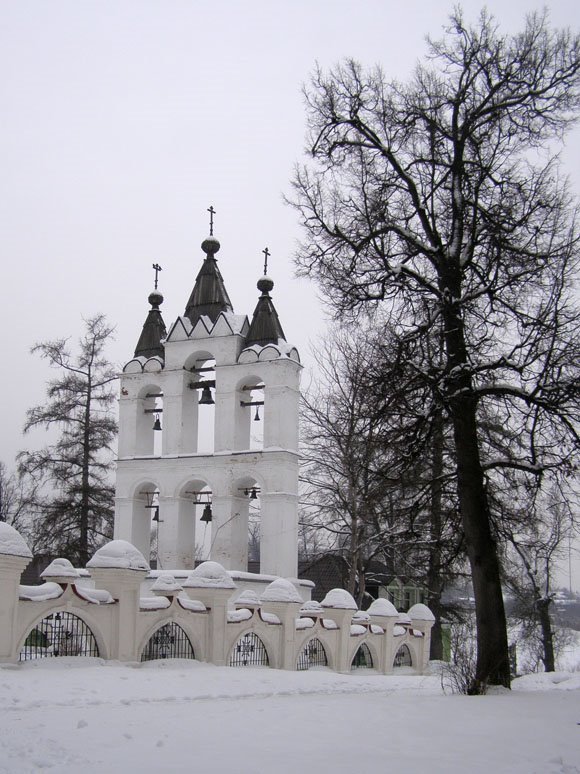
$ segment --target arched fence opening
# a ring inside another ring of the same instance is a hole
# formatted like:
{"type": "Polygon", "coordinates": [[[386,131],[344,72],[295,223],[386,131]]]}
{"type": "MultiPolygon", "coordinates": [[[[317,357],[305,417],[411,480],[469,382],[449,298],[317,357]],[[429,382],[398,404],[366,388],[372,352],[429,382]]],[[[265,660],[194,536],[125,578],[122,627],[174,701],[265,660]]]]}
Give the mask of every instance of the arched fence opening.
{"type": "Polygon", "coordinates": [[[411,653],[409,647],[405,644],[400,646],[395,655],[393,664],[394,668],[408,667],[412,667],[412,658],[411,653]]]}
{"type": "Polygon", "coordinates": [[[142,652],[141,658],[141,662],[153,660],[176,658],[183,659],[195,659],[194,651],[191,643],[185,631],[175,622],[171,622],[162,626],[153,633],[142,652]]]}
{"type": "Polygon", "coordinates": [[[67,611],[63,611],[48,615],[33,628],[27,636],[19,655],[19,661],[25,661],[48,657],[71,656],[99,657],[99,652],[96,640],[90,628],[81,618],[67,611]]]}
{"type": "Polygon", "coordinates": [[[231,652],[229,663],[230,666],[269,666],[269,658],[264,644],[258,635],[253,632],[249,632],[241,636],[231,652]]]}
{"type": "Polygon", "coordinates": [[[364,668],[373,669],[373,661],[371,651],[366,643],[362,643],[355,654],[351,666],[351,670],[364,668]]]}
{"type": "Polygon", "coordinates": [[[328,666],[328,661],[326,652],[324,647],[318,638],[311,638],[302,649],[298,657],[296,667],[297,671],[304,671],[314,667],[328,666]]]}

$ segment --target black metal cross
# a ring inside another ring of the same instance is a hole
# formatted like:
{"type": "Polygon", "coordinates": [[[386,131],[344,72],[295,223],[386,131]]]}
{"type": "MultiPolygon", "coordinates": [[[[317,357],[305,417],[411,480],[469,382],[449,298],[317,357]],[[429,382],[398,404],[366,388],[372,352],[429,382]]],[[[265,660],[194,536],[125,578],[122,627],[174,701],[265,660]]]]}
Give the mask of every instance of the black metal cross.
{"type": "Polygon", "coordinates": [[[262,251],[265,257],[264,266],[264,275],[267,275],[267,270],[268,258],[269,258],[271,254],[267,246],[263,251],[262,251]]]}
{"type": "Polygon", "coordinates": [[[158,263],[154,263],[152,266],[155,272],[155,276],[154,287],[156,291],[158,287],[158,275],[161,270],[162,272],[162,268],[158,263]]]}
{"type": "Polygon", "coordinates": [[[216,212],[212,204],[207,210],[210,214],[210,236],[213,236],[213,217],[216,212]]]}

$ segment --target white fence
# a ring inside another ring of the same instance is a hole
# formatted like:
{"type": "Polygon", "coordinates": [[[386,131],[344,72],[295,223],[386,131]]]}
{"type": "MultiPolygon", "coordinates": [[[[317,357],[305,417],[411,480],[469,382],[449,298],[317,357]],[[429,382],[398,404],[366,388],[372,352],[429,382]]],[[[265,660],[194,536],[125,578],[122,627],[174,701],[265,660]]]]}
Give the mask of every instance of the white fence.
{"type": "Polygon", "coordinates": [[[302,601],[291,582],[280,578],[268,586],[260,598],[248,591],[239,594],[229,574],[212,561],[195,569],[181,588],[168,573],[160,577],[151,589],[154,596],[141,597],[141,585],[148,573],[144,562],[120,560],[119,541],[113,541],[98,552],[89,563],[91,589],[66,560],[57,560],[43,575],[45,584],[35,587],[21,586],[19,580],[31,557],[14,553],[14,541],[5,541],[7,524],[0,531],[0,662],[12,662],[43,657],[85,655],[131,662],[161,658],[192,658],[220,665],[261,665],[291,670],[325,666],[342,673],[355,668],[372,668],[388,674],[401,663],[421,674],[427,665],[433,616],[424,605],[416,605],[406,614],[399,614],[387,600],[378,600],[365,612],[357,611],[351,596],[341,589],[330,592],[321,604],[302,601]]]}

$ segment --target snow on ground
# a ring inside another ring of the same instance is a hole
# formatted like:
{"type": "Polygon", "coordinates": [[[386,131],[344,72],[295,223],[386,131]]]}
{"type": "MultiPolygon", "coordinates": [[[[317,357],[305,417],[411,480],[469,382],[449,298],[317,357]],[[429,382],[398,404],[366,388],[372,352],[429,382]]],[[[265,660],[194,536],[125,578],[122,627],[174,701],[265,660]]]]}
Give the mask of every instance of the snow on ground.
{"type": "Polygon", "coordinates": [[[414,772],[547,774],[580,772],[580,672],[528,676],[514,681],[513,691],[501,691],[482,697],[442,695],[439,676],[382,676],[367,670],[341,676],[325,669],[294,673],[264,668],[230,668],[177,660],[128,665],[96,659],[60,658],[0,667],[0,773],[15,774],[45,770],[66,774],[186,772],[252,774],[414,772]]]}

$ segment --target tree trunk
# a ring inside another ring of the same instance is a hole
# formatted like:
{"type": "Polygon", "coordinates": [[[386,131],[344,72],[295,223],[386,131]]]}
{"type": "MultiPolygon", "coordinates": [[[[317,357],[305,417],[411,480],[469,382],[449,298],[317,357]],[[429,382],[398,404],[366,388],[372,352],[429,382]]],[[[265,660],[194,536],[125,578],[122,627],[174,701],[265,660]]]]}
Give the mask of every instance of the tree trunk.
{"type": "Polygon", "coordinates": [[[542,659],[544,666],[546,672],[555,672],[555,661],[553,637],[553,632],[550,614],[551,599],[541,599],[536,602],[542,635],[542,640],[543,654],[542,659]]]}
{"type": "Polygon", "coordinates": [[[441,478],[443,471],[443,420],[442,413],[439,408],[434,418],[433,429],[431,476],[430,531],[430,544],[427,574],[428,604],[435,617],[436,621],[431,632],[431,643],[430,658],[436,660],[443,660],[443,649],[441,619],[441,595],[443,583],[441,577],[442,501],[442,487],[441,478]]]}
{"type": "Polygon", "coordinates": [[[89,559],[89,521],[90,501],[89,497],[90,483],[90,458],[91,428],[90,424],[91,416],[91,402],[92,396],[91,391],[92,385],[89,371],[87,390],[87,394],[84,418],[82,460],[81,487],[81,497],[79,527],[79,562],[81,567],[85,567],[89,559]]]}
{"type": "Polygon", "coordinates": [[[453,430],[456,457],[458,498],[474,590],[477,631],[477,661],[474,681],[470,692],[476,694],[484,691],[487,684],[510,686],[510,671],[506,622],[497,549],[491,531],[490,509],[481,464],[477,431],[477,400],[474,394],[466,345],[464,323],[456,300],[462,296],[460,282],[457,274],[452,278],[442,278],[441,289],[444,302],[442,307],[445,331],[445,343],[447,358],[447,372],[446,391],[453,430]]]}

